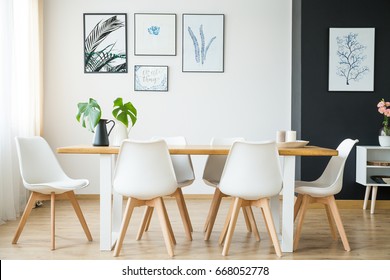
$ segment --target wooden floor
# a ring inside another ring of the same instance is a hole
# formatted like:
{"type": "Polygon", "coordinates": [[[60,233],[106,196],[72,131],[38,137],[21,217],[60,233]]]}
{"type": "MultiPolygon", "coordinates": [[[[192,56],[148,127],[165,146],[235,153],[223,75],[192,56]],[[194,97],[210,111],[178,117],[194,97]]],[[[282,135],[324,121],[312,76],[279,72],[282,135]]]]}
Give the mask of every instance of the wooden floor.
{"type": "MultiPolygon", "coordinates": [[[[0,260],[7,260],[48,260],[52,259],[61,260],[77,260],[81,259],[94,260],[100,259],[109,260],[121,259],[132,260],[168,260],[172,258],[167,255],[156,212],[153,216],[149,230],[139,242],[135,239],[143,209],[136,209],[128,230],[120,256],[116,258],[112,256],[112,252],[99,251],[99,200],[81,199],[80,204],[94,239],[94,242],[88,242],[69,203],[65,201],[57,201],[56,214],[56,251],[50,251],[50,203],[46,202],[41,207],[34,209],[19,240],[18,244],[12,246],[11,241],[19,221],[12,221],[0,226],[0,260]]],[[[352,251],[348,252],[344,251],[340,240],[334,241],[331,237],[324,209],[310,209],[307,214],[302,233],[299,249],[293,253],[284,253],[282,259],[289,260],[390,260],[390,209],[382,209],[377,206],[375,215],[371,215],[368,210],[362,210],[360,206],[353,209],[340,209],[341,214],[352,251]]],[[[219,234],[223,224],[228,207],[229,201],[224,200],[217,218],[216,225],[209,241],[204,241],[202,229],[208,211],[210,200],[204,199],[187,199],[187,205],[194,228],[193,241],[187,241],[177,208],[174,200],[165,200],[177,243],[174,249],[175,255],[172,259],[186,260],[229,260],[242,259],[251,260],[260,259],[267,260],[278,259],[275,253],[264,225],[263,219],[258,209],[253,209],[258,223],[261,237],[261,242],[256,242],[254,236],[247,232],[242,216],[240,215],[228,256],[224,258],[221,254],[223,248],[218,245],[219,234]]]]}

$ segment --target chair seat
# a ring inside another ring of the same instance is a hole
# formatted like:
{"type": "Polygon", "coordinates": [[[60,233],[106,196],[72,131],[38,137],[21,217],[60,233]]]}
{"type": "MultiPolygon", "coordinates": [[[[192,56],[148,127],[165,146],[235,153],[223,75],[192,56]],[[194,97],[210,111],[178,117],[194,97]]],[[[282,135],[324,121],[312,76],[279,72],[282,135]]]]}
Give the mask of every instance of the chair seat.
{"type": "Polygon", "coordinates": [[[218,186],[219,182],[219,180],[207,179],[204,178],[203,180],[205,184],[209,186],[214,187],[214,188],[218,186]]]}
{"type": "Polygon", "coordinates": [[[332,187],[332,184],[326,184],[314,181],[313,182],[297,181],[296,180],[295,187],[295,192],[301,194],[307,194],[314,197],[322,197],[332,195],[334,195],[339,192],[335,190],[336,189],[332,187]]]}
{"type": "Polygon", "coordinates": [[[85,187],[89,185],[89,181],[86,179],[71,179],[67,180],[63,180],[47,182],[43,182],[38,184],[25,184],[26,188],[32,191],[39,192],[43,194],[49,194],[53,192],[56,194],[60,194],[68,191],[80,189],[85,187]]]}
{"type": "Polygon", "coordinates": [[[177,183],[179,188],[185,187],[191,185],[193,183],[194,179],[190,179],[192,180],[186,180],[178,182],[177,183]]]}

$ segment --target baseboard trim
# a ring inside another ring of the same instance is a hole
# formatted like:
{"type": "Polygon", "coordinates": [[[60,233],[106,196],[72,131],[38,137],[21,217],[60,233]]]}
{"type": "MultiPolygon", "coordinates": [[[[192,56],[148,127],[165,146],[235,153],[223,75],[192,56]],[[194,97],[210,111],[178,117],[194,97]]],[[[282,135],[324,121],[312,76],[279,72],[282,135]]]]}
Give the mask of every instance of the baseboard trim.
{"type": "MultiPolygon", "coordinates": [[[[336,200],[337,205],[341,209],[362,209],[363,205],[363,200],[336,200]]],[[[184,194],[185,199],[194,200],[210,200],[210,202],[212,198],[212,194],[184,194]]],[[[99,200],[99,194],[77,194],[76,197],[81,200],[99,200]]],[[[375,208],[378,209],[390,209],[390,200],[378,200],[377,199],[375,208]]],[[[322,208],[323,206],[319,204],[312,204],[308,207],[311,208],[322,208]]],[[[173,199],[175,198],[170,197],[165,198],[168,199],[173,199]]],[[[369,209],[370,204],[369,202],[368,207],[369,209]]],[[[229,198],[225,198],[223,199],[227,199],[229,198]]]]}

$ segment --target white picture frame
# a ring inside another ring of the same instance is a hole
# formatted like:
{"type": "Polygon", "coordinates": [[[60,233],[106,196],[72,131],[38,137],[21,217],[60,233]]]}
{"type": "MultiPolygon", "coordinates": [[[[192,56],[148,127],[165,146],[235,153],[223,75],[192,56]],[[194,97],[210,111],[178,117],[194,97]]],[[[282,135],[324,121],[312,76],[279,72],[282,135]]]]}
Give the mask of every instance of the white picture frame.
{"type": "Polygon", "coordinates": [[[176,56],[176,14],[161,14],[153,13],[149,14],[145,13],[136,13],[134,16],[134,54],[137,56],[176,56]]]}
{"type": "Polygon", "coordinates": [[[134,65],[134,91],[151,91],[168,92],[168,66],[162,66],[140,65],[134,65]]]}
{"type": "Polygon", "coordinates": [[[375,36],[375,28],[330,28],[329,33],[329,91],[363,91],[370,92],[374,91],[374,58],[375,36]]]}

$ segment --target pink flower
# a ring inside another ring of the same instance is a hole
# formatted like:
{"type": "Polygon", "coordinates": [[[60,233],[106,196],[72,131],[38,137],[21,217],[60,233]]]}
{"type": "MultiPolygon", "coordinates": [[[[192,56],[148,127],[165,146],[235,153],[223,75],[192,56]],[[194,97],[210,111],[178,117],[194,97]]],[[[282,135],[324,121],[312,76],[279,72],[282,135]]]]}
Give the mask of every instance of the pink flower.
{"type": "Polygon", "coordinates": [[[383,99],[382,101],[380,101],[377,105],[378,109],[380,107],[384,107],[385,105],[385,103],[383,99]]]}

